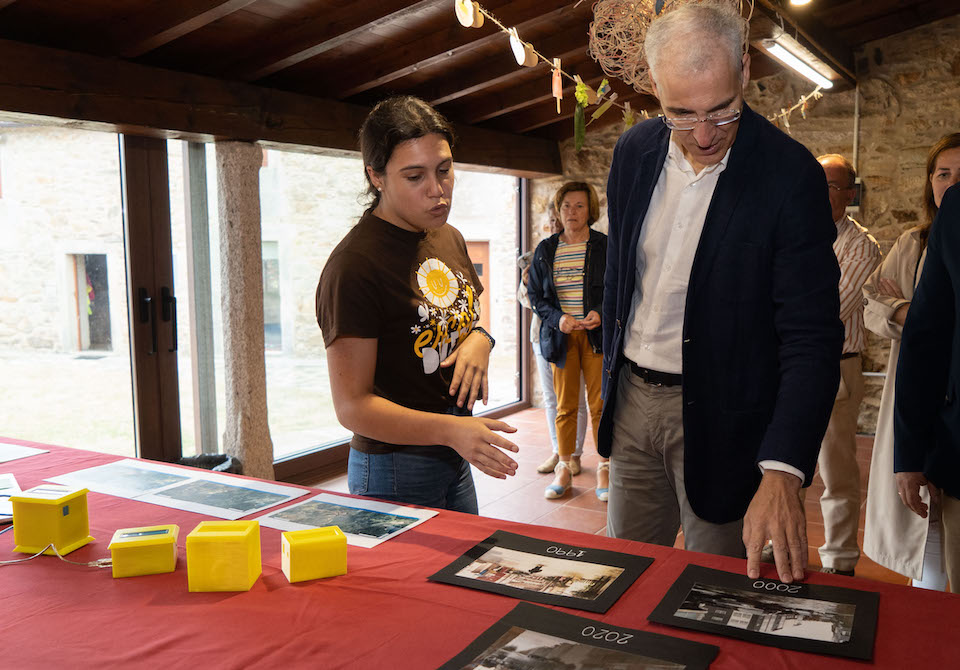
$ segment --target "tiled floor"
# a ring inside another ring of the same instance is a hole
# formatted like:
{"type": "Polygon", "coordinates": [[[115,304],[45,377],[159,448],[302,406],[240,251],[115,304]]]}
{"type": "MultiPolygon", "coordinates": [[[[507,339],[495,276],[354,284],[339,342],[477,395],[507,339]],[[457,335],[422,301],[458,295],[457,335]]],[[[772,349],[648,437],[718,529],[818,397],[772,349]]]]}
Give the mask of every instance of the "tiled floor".
{"type": "MultiPolygon", "coordinates": [[[[598,501],[594,493],[597,453],[589,443],[582,458],[583,472],[574,479],[572,494],[553,502],[542,497],[544,489],[552,479],[552,475],[538,475],[535,467],[549,455],[550,448],[543,409],[526,409],[503,420],[519,429],[511,438],[522,449],[514,457],[520,465],[517,475],[506,480],[496,480],[473,469],[481,515],[515,521],[570,529],[597,534],[605,533],[606,518],[605,503],[598,501]]],[[[817,548],[823,541],[823,523],[818,501],[824,487],[818,475],[807,494],[806,505],[811,566],[820,566],[817,548]]],[[[856,568],[857,576],[902,584],[908,583],[907,579],[878,565],[863,555],[856,568]]],[[[858,440],[858,461],[861,467],[862,501],[865,496],[873,438],[861,436],[858,440]]],[[[346,474],[309,485],[334,491],[347,492],[346,474]]],[[[859,537],[862,544],[864,509],[862,505],[859,537]]],[[[682,534],[675,545],[682,547],[682,534]]]]}

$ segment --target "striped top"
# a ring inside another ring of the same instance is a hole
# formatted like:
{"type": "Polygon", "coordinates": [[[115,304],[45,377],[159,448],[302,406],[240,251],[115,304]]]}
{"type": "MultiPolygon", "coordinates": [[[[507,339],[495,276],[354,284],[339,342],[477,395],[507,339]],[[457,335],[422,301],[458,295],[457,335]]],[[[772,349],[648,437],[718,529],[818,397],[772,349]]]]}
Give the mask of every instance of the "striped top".
{"type": "Polygon", "coordinates": [[[561,310],[579,320],[584,319],[583,308],[583,289],[585,258],[587,242],[567,244],[561,240],[558,244],[553,267],[553,277],[556,288],[561,310]]]}
{"type": "Polygon", "coordinates": [[[845,335],[842,353],[859,353],[865,347],[866,339],[864,320],[864,306],[865,302],[862,291],[863,285],[880,262],[881,256],[879,245],[864,227],[848,216],[844,216],[837,224],[837,236],[833,246],[841,271],[839,286],[840,308],[840,317],[844,325],[845,335]]]}

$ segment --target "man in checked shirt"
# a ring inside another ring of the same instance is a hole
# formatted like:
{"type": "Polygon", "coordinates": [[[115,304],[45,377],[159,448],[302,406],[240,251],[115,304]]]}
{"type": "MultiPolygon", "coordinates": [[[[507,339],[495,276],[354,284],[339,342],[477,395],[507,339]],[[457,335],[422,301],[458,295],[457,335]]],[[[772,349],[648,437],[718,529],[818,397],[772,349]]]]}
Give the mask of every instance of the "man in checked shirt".
{"type": "Polygon", "coordinates": [[[817,158],[826,175],[832,215],[837,227],[837,236],[833,246],[841,271],[839,284],[840,316],[844,325],[845,335],[840,363],[841,377],[838,391],[818,459],[819,471],[826,487],[819,501],[824,521],[825,543],[818,549],[824,572],[852,576],[860,553],[857,539],[860,507],[860,475],[856,457],[856,437],[859,408],[864,395],[864,386],[860,353],[866,342],[863,312],[862,285],[881,261],[881,252],[876,241],[863,226],[845,213],[846,207],[854,201],[856,172],[851,162],[840,154],[827,154],[817,158]]]}

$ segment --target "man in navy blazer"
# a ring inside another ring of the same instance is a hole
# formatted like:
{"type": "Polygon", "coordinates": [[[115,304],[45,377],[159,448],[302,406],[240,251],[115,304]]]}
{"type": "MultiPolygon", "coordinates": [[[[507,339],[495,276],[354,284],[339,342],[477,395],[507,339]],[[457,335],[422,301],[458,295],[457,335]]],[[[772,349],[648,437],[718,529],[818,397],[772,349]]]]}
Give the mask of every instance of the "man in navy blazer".
{"type": "Polygon", "coordinates": [[[771,540],[779,576],[785,582],[803,578],[807,557],[805,518],[797,492],[810,482],[838,386],[843,327],[839,319],[839,268],[832,247],[835,233],[823,170],[809,151],[752,111],[743,101],[743,84],[749,80],[749,55],[742,50],[746,22],[727,5],[691,3],[653,20],[644,46],[664,118],[651,119],[625,132],[616,145],[608,183],[609,234],[603,310],[604,406],[599,432],[599,452],[611,458],[608,534],[671,546],[682,525],[686,549],[747,557],[747,574],[758,577],[761,549],[771,540]]]}
{"type": "Polygon", "coordinates": [[[901,502],[925,519],[928,514],[928,505],[921,499],[920,488],[926,485],[930,497],[940,510],[946,571],[952,592],[960,591],[960,442],[960,333],[956,325],[960,295],[960,183],[949,188],[944,195],[930,234],[923,271],[909,308],[904,326],[897,371],[894,419],[894,466],[901,502]]]}

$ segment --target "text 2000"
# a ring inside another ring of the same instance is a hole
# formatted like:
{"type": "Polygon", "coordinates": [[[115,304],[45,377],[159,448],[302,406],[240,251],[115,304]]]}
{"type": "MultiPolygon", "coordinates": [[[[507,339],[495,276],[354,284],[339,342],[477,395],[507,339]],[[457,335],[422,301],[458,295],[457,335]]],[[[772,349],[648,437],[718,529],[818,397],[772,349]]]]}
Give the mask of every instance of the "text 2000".
{"type": "Polygon", "coordinates": [[[753,583],[753,588],[760,590],[775,591],[792,594],[800,592],[800,586],[767,581],[762,580],[758,580],[753,583]]]}

